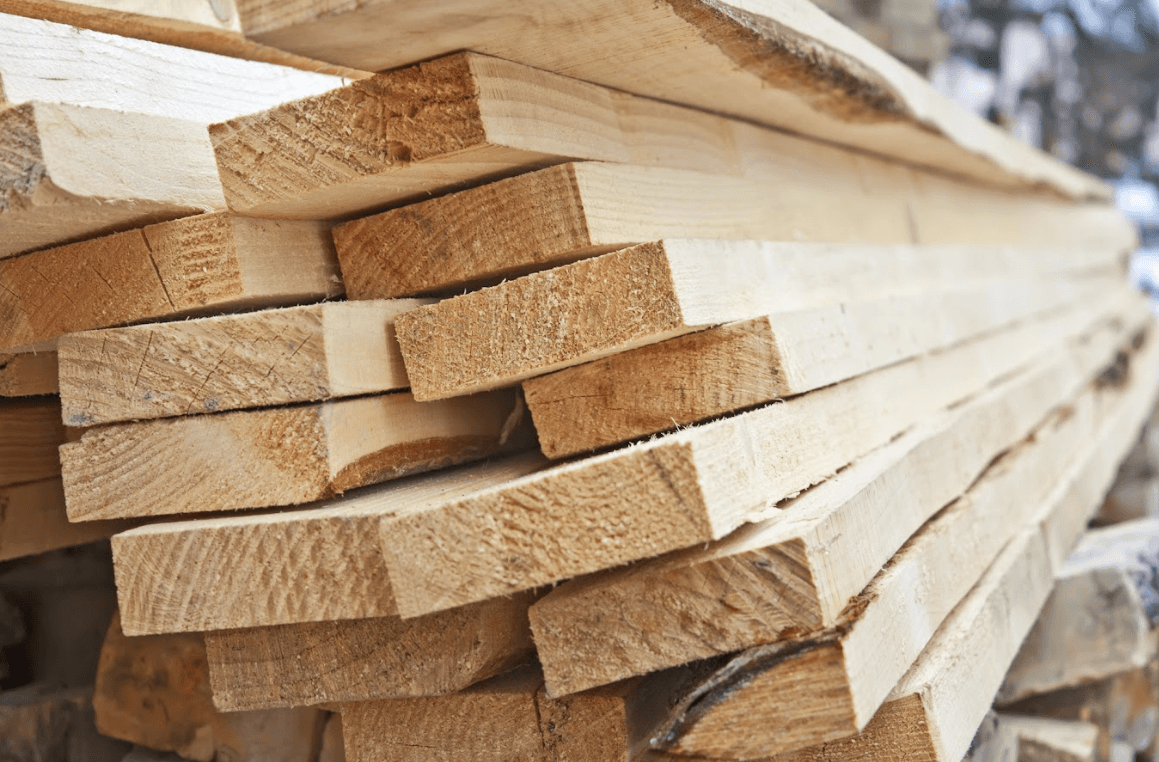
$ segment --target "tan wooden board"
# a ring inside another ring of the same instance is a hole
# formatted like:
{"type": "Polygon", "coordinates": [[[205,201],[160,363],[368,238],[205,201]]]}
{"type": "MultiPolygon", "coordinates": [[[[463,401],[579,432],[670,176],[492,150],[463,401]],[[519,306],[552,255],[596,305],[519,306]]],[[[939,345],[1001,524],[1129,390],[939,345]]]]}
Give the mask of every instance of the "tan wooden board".
{"type": "MultiPolygon", "coordinates": [[[[309,222],[292,222],[241,218],[225,213],[192,216],[0,261],[0,314],[11,316],[0,324],[0,348],[51,343],[62,334],[208,312],[291,304],[342,295],[343,289],[330,238],[325,225],[309,222]]],[[[55,219],[60,213],[47,210],[55,219]]]]}
{"type": "Polygon", "coordinates": [[[24,399],[0,399],[0,486],[29,482],[59,476],[62,470],[56,449],[66,441],[65,429],[60,420],[60,402],[55,397],[36,397],[24,399]]]}
{"type": "Polygon", "coordinates": [[[525,594],[500,598],[408,621],[392,617],[205,632],[205,642],[215,706],[227,712],[413,696],[429,696],[455,692],[535,659],[526,610],[537,596],[525,594]]]}
{"type": "Polygon", "coordinates": [[[129,423],[88,429],[79,440],[59,449],[70,520],[77,521],[198,513],[302,504],[332,497],[350,489],[483,458],[493,454],[528,448],[533,442],[525,424],[522,403],[514,392],[501,392],[433,404],[415,402],[409,393],[402,392],[301,406],[240,411],[129,423]]]}
{"type": "MultiPolygon", "coordinates": [[[[1073,205],[1050,199],[1031,199],[995,189],[975,187],[801,138],[779,135],[786,151],[774,177],[751,179],[656,167],[592,162],[570,163],[536,171],[341,224],[333,232],[349,296],[356,299],[398,297],[429,293],[451,293],[665,237],[837,242],[869,244],[974,244],[990,246],[1048,246],[1125,251],[1134,247],[1135,230],[1119,212],[1103,204],[1073,205]]],[[[1012,257],[1011,274],[1020,262],[1012,257]]]]}
{"type": "Polygon", "coordinates": [[[362,302],[335,302],[175,322],[85,332],[62,336],[58,343],[63,418],[72,425],[98,425],[116,422],[281,405],[377,393],[408,388],[409,384],[392,330],[395,316],[430,300],[379,300],[362,302]]]}
{"type": "Polygon", "coordinates": [[[920,76],[804,0],[628,0],[584,0],[545,7],[529,0],[483,2],[460,0],[434,5],[417,0],[376,0],[338,7],[322,0],[237,0],[243,31],[255,40],[307,56],[377,72],[456,50],[475,50],[629,92],[726,114],[1003,185],[1047,185],[1070,196],[1108,196],[1104,185],[1012,139],[931,88],[920,76]]]}
{"type": "MultiPolygon", "coordinates": [[[[780,515],[744,528],[716,543],[558,586],[531,609],[536,642],[549,690],[556,696],[723,653],[817,632],[841,624],[849,603],[923,523],[968,488],[995,456],[1028,435],[1061,401],[1077,394],[1097,372],[1098,360],[1079,370],[1059,356],[1049,356],[972,399],[931,418],[784,505],[780,515]]],[[[1096,432],[1094,414],[1080,422],[1096,432]]],[[[1070,440],[1080,436],[1078,420],[1070,440]]]]}
{"type": "Polygon", "coordinates": [[[59,394],[57,355],[54,351],[46,351],[9,354],[0,351],[0,397],[20,397],[59,394]]]}
{"type": "Polygon", "coordinates": [[[77,524],[69,522],[66,514],[63,488],[59,477],[15,485],[0,487],[0,561],[37,555],[45,552],[107,539],[119,532],[130,529],[136,524],[126,521],[106,521],[77,524]]]}

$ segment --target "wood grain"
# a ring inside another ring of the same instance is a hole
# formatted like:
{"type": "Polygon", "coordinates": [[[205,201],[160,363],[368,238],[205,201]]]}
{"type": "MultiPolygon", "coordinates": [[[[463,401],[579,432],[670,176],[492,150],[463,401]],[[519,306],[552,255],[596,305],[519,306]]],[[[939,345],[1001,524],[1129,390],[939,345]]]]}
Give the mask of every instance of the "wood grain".
{"type": "Polygon", "coordinates": [[[40,351],[15,354],[0,353],[0,397],[18,397],[59,394],[57,354],[51,351],[40,351]]]}
{"type": "MultiPolygon", "coordinates": [[[[946,251],[939,247],[881,247],[676,239],[649,243],[531,275],[415,310],[397,319],[396,331],[416,399],[434,399],[496,388],[728,322],[839,305],[874,294],[878,299],[965,286],[942,280],[937,261],[946,251]]],[[[1090,285],[1041,279],[1039,286],[1023,285],[1030,300],[1035,289],[1081,289],[1090,285]]],[[[820,315],[801,317],[804,326],[813,328],[820,315]]],[[[831,313],[824,318],[825,325],[842,320],[831,313]]]]}
{"type": "Polygon", "coordinates": [[[59,477],[9,486],[0,487],[0,561],[37,555],[62,548],[72,547],[110,538],[116,533],[130,529],[137,524],[126,521],[106,521],[77,524],[69,522],[66,514],[63,488],[59,477]]]}
{"type": "Polygon", "coordinates": [[[430,302],[426,300],[384,300],[352,303],[339,302],[214,317],[196,320],[85,332],[64,336],[58,341],[63,417],[72,425],[90,426],[126,421],[271,406],[385,392],[410,386],[394,337],[393,320],[398,314],[430,302]]]}
{"type": "Polygon", "coordinates": [[[87,430],[80,439],[59,449],[70,520],[77,521],[209,512],[302,504],[335,496],[350,489],[478,459],[500,452],[531,446],[527,427],[521,428],[522,406],[514,392],[502,392],[433,404],[416,403],[406,392],[294,407],[261,409],[120,424],[87,430]]]}
{"type": "Polygon", "coordinates": [[[500,598],[410,621],[394,617],[284,625],[272,627],[206,632],[205,640],[215,705],[223,712],[453,693],[535,659],[527,612],[536,595],[522,594],[508,598],[500,598]]]}
{"type": "Polygon", "coordinates": [[[25,399],[0,399],[0,486],[33,481],[60,476],[61,470],[57,448],[66,441],[65,430],[60,418],[60,402],[51,396],[25,399]]]}
{"type": "Polygon", "coordinates": [[[375,0],[339,6],[320,0],[237,0],[243,31],[255,40],[307,56],[377,72],[458,50],[474,50],[628,92],[735,116],[898,159],[1006,185],[1047,185],[1069,196],[1108,196],[1105,186],[1016,141],[933,90],[921,77],[811,4],[800,0],[630,0],[585,0],[555,7],[546,16],[537,2],[459,1],[433,5],[416,0],[375,0]]]}
{"type": "Polygon", "coordinates": [[[221,213],[184,218],[0,261],[0,337],[0,348],[46,343],[68,333],[214,311],[273,306],[340,296],[343,292],[333,248],[325,226],[315,223],[249,219],[221,213]]]}
{"type": "Polygon", "coordinates": [[[1133,247],[1135,234],[1124,218],[1108,206],[1067,204],[939,179],[870,157],[858,157],[836,147],[783,135],[787,155],[775,178],[752,180],[657,167],[584,162],[547,168],[341,224],[333,232],[350,298],[360,299],[451,293],[657,239],[674,238],[845,242],[867,244],[966,244],[1077,247],[1125,251],[1133,247]]]}

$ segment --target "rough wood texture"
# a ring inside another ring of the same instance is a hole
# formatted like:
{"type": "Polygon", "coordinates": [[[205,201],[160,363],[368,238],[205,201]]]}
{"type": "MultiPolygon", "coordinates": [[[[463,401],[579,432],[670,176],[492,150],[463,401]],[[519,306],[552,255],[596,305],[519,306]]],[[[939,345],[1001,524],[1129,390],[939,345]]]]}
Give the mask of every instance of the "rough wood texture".
{"type": "Polygon", "coordinates": [[[1156,587],[1155,570],[1159,563],[1159,519],[1142,519],[1088,532],[1057,575],[1054,591],[1013,665],[997,701],[1007,704],[1029,695],[1044,693],[1144,667],[1156,656],[1156,644],[1152,629],[1159,621],[1159,591],[1156,587]]]}
{"type": "Polygon", "coordinates": [[[1034,315],[1050,314],[1074,298],[1072,284],[1001,283],[982,288],[870,300],[775,315],[713,328],[618,354],[524,382],[523,389],[540,438],[542,451],[550,458],[564,457],[656,433],[833,384],[910,357],[937,350],[1034,315]]]}
{"type": "MultiPolygon", "coordinates": [[[[965,404],[932,418],[784,505],[781,516],[744,528],[717,543],[559,586],[532,608],[532,621],[549,691],[558,696],[638,674],[822,630],[839,624],[845,609],[910,536],[943,507],[963,493],[996,455],[1027,436],[1058,404],[1077,395],[1102,365],[1096,358],[1081,368],[1058,356],[1050,355],[965,404]]],[[[1097,418],[1091,413],[1065,432],[1072,442],[1097,433],[1097,418]]]]}
{"type": "MultiPolygon", "coordinates": [[[[786,135],[780,137],[794,160],[782,162],[776,180],[757,181],[663,168],[584,162],[548,168],[338,225],[333,234],[350,298],[361,299],[453,292],[642,243],[665,238],[708,238],[742,240],[820,241],[871,244],[968,244],[1077,247],[1126,251],[1134,246],[1135,233],[1120,214],[1106,205],[1076,205],[1027,198],[953,182],[818,143],[786,135]]],[[[1011,274],[1022,264],[1012,257],[1011,274]]]]}
{"type": "MultiPolygon", "coordinates": [[[[416,399],[436,399],[500,387],[724,323],[828,307],[860,299],[868,292],[882,299],[925,289],[943,291],[956,287],[941,278],[935,262],[945,251],[938,247],[879,247],[676,239],[645,244],[516,279],[499,286],[458,296],[408,313],[396,320],[396,332],[416,399]]],[[[1093,287],[1092,281],[1039,278],[1035,286],[1023,283],[1029,303],[1059,305],[1093,287]]],[[[800,317],[807,328],[822,318],[818,315],[800,317]]],[[[828,327],[841,320],[827,313],[822,324],[828,327]]]]}
{"type": "Polygon", "coordinates": [[[386,698],[439,695],[458,691],[532,660],[535,654],[526,612],[535,595],[525,594],[501,598],[413,620],[402,620],[396,617],[206,632],[205,641],[215,705],[223,712],[312,705],[386,698]]]}
{"type": "Polygon", "coordinates": [[[206,3],[193,3],[180,0],[75,0],[0,0],[0,12],[44,20],[99,32],[228,56],[354,79],[367,78],[369,73],[317,61],[246,40],[241,34],[233,0],[216,0],[206,3]]]}
{"type": "Polygon", "coordinates": [[[0,221],[6,232],[0,244],[0,258],[41,248],[206,211],[226,208],[206,129],[202,123],[176,118],[56,104],[29,103],[0,110],[0,221]]]}
{"type": "Polygon", "coordinates": [[[1107,197],[1103,184],[1019,143],[936,92],[915,73],[812,5],[801,0],[630,0],[590,0],[553,6],[547,15],[534,0],[441,3],[436,6],[416,0],[376,0],[340,6],[321,0],[238,0],[238,8],[245,34],[259,41],[311,57],[377,71],[461,49],[475,50],[630,92],[728,114],[897,158],[1004,184],[1024,185],[1047,184],[1068,195],[1107,197]]]}
{"type": "Polygon", "coordinates": [[[57,354],[51,351],[42,351],[13,354],[0,353],[0,397],[20,397],[58,394],[59,390],[57,354]]]}
{"type": "Polygon", "coordinates": [[[98,668],[93,701],[98,731],[106,735],[164,751],[174,751],[186,759],[208,762],[214,759],[229,759],[241,762],[313,762],[320,746],[325,717],[319,710],[304,708],[230,714],[219,713],[213,706],[204,644],[199,634],[126,638],[116,617],[106,635],[98,668]]]}
{"type": "Polygon", "coordinates": [[[35,555],[60,548],[76,546],[108,538],[119,532],[132,528],[135,524],[125,521],[103,521],[80,524],[70,523],[66,513],[64,492],[60,479],[55,478],[0,488],[0,561],[35,555]]]}
{"type": "Polygon", "coordinates": [[[219,511],[301,504],[332,497],[349,489],[474,460],[507,450],[527,448],[531,444],[521,402],[514,392],[500,392],[431,404],[417,403],[407,392],[292,407],[244,411],[122,424],[87,430],[80,440],[60,447],[60,458],[70,520],[77,521],[219,511]]]}
{"type": "Polygon", "coordinates": [[[25,399],[0,400],[0,486],[34,481],[59,476],[61,471],[57,448],[66,441],[66,433],[60,418],[60,402],[51,396],[25,399]]]}
{"type": "Polygon", "coordinates": [[[392,328],[396,315],[429,302],[422,300],[388,300],[350,303],[338,302],[177,322],[80,333],[62,337],[58,343],[63,417],[69,424],[90,426],[132,420],[280,405],[406,389],[409,384],[392,328]]]}
{"type": "MultiPolygon", "coordinates": [[[[415,616],[596,571],[721,538],[742,525],[777,515],[777,503],[816,483],[954,401],[968,397],[1029,359],[1017,332],[1002,332],[781,403],[535,474],[498,489],[382,520],[383,549],[401,614],[415,616]],[[614,535],[590,532],[589,526],[617,527],[614,535]],[[462,542],[449,547],[441,538],[462,537],[462,542]]],[[[1101,348],[1091,348],[1094,356],[1106,356],[1101,348]]]]}
{"type": "Polygon", "coordinates": [[[219,213],[181,219],[0,261],[0,348],[49,342],[66,333],[212,311],[280,305],[339,296],[344,293],[327,227],[316,223],[257,220],[219,213]]]}
{"type": "Polygon", "coordinates": [[[504,483],[544,466],[542,455],[529,454],[376,487],[353,496],[303,510],[156,524],[116,535],[112,543],[123,626],[129,635],[233,629],[296,623],[386,617],[398,614],[381,551],[374,541],[383,514],[408,511],[428,503],[450,499],[504,483]]]}
{"type": "Polygon", "coordinates": [[[1098,752],[1099,727],[1089,722],[1060,720],[1047,718],[1013,715],[1002,715],[1001,722],[1017,735],[1019,741],[1017,757],[1018,762],[1096,762],[1098,752]]]}
{"type": "MultiPolygon", "coordinates": [[[[75,27],[38,19],[9,14],[0,2],[0,105],[39,102],[148,114],[194,121],[204,125],[271,107],[292,100],[317,95],[348,83],[339,77],[195,51],[75,27]]],[[[211,3],[186,3],[187,7],[199,6],[203,13],[212,15],[211,3]]]]}

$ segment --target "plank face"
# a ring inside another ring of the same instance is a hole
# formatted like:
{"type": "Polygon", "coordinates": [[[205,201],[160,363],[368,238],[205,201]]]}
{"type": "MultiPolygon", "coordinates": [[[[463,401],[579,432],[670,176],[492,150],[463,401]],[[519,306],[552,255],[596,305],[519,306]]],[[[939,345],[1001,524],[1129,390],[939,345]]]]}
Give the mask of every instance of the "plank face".
{"type": "Polygon", "coordinates": [[[1028,186],[1042,181],[1071,196],[1108,196],[1102,184],[1016,142],[936,92],[917,75],[809,3],[798,0],[668,0],[664,2],[601,0],[554,4],[545,17],[538,2],[458,1],[432,6],[419,0],[378,0],[343,6],[316,0],[281,3],[270,0],[238,0],[244,33],[262,42],[309,56],[378,71],[466,48],[633,93],[731,115],[880,154],[1002,184],[1028,186]],[[595,51],[618,50],[614,58],[595,51]]]}
{"type": "Polygon", "coordinates": [[[57,357],[55,352],[43,351],[15,354],[0,353],[0,397],[18,397],[57,394],[59,390],[57,357]]]}
{"type": "Polygon", "coordinates": [[[0,347],[16,347],[53,341],[63,334],[213,310],[249,308],[337,296],[343,293],[332,248],[325,226],[313,223],[255,220],[219,213],[185,218],[0,261],[0,313],[13,316],[0,325],[0,347]]]}
{"type": "Polygon", "coordinates": [[[0,400],[0,486],[33,481],[60,476],[60,462],[56,449],[67,440],[64,427],[60,419],[59,400],[49,397],[37,398],[0,400]]]}
{"type": "Polygon", "coordinates": [[[79,524],[69,522],[66,514],[63,488],[59,477],[9,486],[0,486],[0,561],[31,556],[62,548],[76,546],[107,539],[117,533],[132,528],[136,524],[125,521],[104,521],[79,524]]]}
{"type": "Polygon", "coordinates": [[[57,342],[61,365],[63,416],[72,425],[92,426],[116,422],[279,405],[405,389],[409,384],[392,330],[394,316],[428,302],[421,300],[391,300],[353,303],[340,302],[231,315],[157,325],[138,326],[66,335],[57,342]]]}

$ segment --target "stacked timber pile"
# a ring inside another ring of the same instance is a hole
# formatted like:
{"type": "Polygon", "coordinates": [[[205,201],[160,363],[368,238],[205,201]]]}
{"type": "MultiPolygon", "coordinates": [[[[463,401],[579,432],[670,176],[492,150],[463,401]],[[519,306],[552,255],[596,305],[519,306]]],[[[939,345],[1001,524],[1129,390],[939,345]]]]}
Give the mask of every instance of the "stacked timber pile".
{"type": "MultiPolygon", "coordinates": [[[[22,558],[110,536],[118,606],[87,687],[32,668],[10,698],[23,711],[0,746],[20,759],[369,760],[962,760],[994,703],[1024,700],[1014,682],[1035,622],[1156,401],[1159,340],[1147,303],[1127,287],[1124,262],[1136,239],[1101,183],[1013,140],[932,91],[918,76],[806,2],[677,0],[273,3],[251,0],[178,19],[89,3],[1,1],[0,48],[0,353],[0,416],[1,552],[22,558]],[[93,729],[138,749],[93,742],[93,729]]],[[[102,563],[98,546],[13,562],[14,580],[102,563]]],[[[1019,737],[1056,738],[1062,715],[1025,721],[1019,737]]]]}

